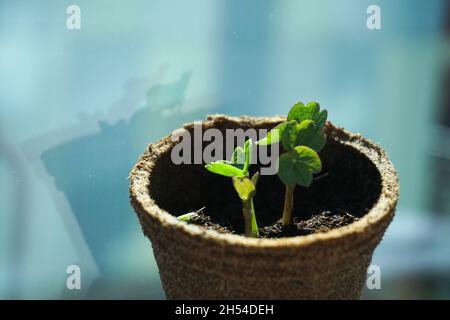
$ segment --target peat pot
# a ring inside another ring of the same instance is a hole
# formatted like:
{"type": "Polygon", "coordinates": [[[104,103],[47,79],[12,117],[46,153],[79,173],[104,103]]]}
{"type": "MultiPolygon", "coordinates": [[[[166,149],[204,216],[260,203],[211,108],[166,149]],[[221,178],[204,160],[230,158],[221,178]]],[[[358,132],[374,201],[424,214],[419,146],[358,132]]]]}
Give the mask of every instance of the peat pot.
{"type": "MultiPolygon", "coordinates": [[[[241,204],[229,178],[215,175],[205,170],[202,164],[174,164],[171,160],[171,149],[179,142],[167,136],[158,142],[150,145],[134,166],[130,175],[130,191],[131,203],[138,217],[145,235],[150,239],[167,299],[357,299],[361,297],[372,255],[393,217],[399,194],[399,187],[397,173],[384,150],[367,139],[337,127],[327,121],[325,128],[328,142],[320,154],[324,170],[329,176],[314,183],[308,188],[296,187],[293,215],[308,211],[312,212],[334,208],[343,209],[358,217],[357,221],[342,227],[312,234],[274,239],[266,238],[247,238],[237,233],[223,233],[177,220],[176,216],[204,207],[213,221],[220,220],[215,212],[242,212],[241,204]]],[[[255,210],[260,227],[275,221],[282,215],[284,188],[277,175],[260,177],[255,198],[255,210]],[[264,216],[257,213],[265,211],[264,216]]],[[[256,118],[252,117],[231,117],[215,115],[200,123],[203,129],[216,128],[220,130],[241,128],[270,129],[285,119],[281,117],[256,118]]],[[[194,132],[194,123],[183,126],[189,131],[194,132]]]]}

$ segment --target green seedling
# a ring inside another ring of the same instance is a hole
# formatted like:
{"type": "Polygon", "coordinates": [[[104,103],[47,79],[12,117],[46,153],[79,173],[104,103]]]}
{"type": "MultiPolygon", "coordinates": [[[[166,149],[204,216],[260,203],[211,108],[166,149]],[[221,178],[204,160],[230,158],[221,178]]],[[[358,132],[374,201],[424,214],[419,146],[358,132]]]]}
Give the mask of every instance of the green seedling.
{"type": "Polygon", "coordinates": [[[204,211],[205,207],[203,207],[199,209],[199,210],[191,212],[178,216],[177,219],[181,221],[188,222],[192,219],[191,218],[197,215],[198,215],[204,211]]]}
{"type": "Polygon", "coordinates": [[[249,179],[249,169],[251,160],[252,148],[252,140],[248,139],[243,148],[239,146],[234,150],[231,160],[221,160],[209,163],[204,167],[208,170],[214,173],[232,178],[233,185],[239,197],[242,201],[243,207],[243,214],[245,229],[245,235],[248,237],[259,237],[259,233],[253,203],[253,198],[256,193],[256,186],[259,175],[258,171],[249,179]]]}
{"type": "Polygon", "coordinates": [[[281,142],[282,146],[287,151],[279,156],[278,175],[281,180],[286,186],[284,206],[282,220],[283,225],[287,226],[292,224],[292,215],[294,191],[297,184],[305,187],[309,187],[313,180],[313,174],[319,173],[322,168],[321,161],[317,153],[323,148],[326,142],[326,136],[323,131],[324,126],[327,118],[327,110],[320,110],[319,102],[311,102],[305,105],[300,101],[292,107],[287,116],[287,120],[274,128],[268,133],[266,137],[258,141],[258,145],[268,145],[281,142]]]}

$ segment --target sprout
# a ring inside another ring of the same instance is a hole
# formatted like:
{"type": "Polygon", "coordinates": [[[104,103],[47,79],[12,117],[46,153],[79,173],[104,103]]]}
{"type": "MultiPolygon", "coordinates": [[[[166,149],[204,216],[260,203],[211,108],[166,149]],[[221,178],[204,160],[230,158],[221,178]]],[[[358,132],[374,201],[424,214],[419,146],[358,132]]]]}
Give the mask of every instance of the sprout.
{"type": "Polygon", "coordinates": [[[309,187],[313,180],[313,175],[321,171],[322,167],[321,161],[317,153],[323,148],[326,142],[326,135],[322,132],[327,118],[327,110],[320,111],[319,103],[315,102],[311,102],[305,105],[300,101],[291,108],[288,114],[287,120],[274,128],[268,133],[266,137],[258,141],[258,145],[267,145],[280,142],[286,152],[279,157],[278,175],[281,180],[286,186],[284,206],[282,220],[283,226],[288,226],[292,224],[292,215],[294,190],[297,184],[305,187],[309,187]]]}
{"type": "MultiPolygon", "coordinates": [[[[324,132],[324,126],[327,119],[327,110],[320,110],[319,102],[311,102],[305,105],[301,102],[297,102],[289,112],[286,121],[276,126],[262,139],[257,142],[258,145],[268,145],[280,142],[286,152],[280,155],[278,162],[278,176],[286,186],[282,222],[283,226],[292,226],[292,216],[294,191],[297,184],[308,188],[314,179],[313,175],[318,173],[323,169],[318,153],[325,145],[327,137],[324,132]]],[[[253,198],[256,193],[256,186],[259,176],[258,171],[249,179],[249,169],[251,160],[252,140],[248,138],[243,148],[239,146],[234,150],[231,160],[222,160],[211,162],[204,167],[211,172],[232,178],[233,185],[243,205],[243,213],[245,229],[245,235],[249,237],[260,237],[253,204],[253,198]]],[[[195,213],[188,213],[177,218],[183,221],[189,221],[195,213]]]]}
{"type": "Polygon", "coordinates": [[[239,197],[242,201],[243,207],[243,214],[245,229],[245,235],[248,237],[259,237],[259,233],[253,203],[253,198],[256,193],[256,186],[259,175],[258,171],[249,179],[249,172],[252,150],[252,140],[248,139],[243,148],[239,146],[234,150],[231,161],[223,160],[212,162],[206,165],[205,168],[211,172],[232,178],[233,185],[239,197]]]}
{"type": "Polygon", "coordinates": [[[205,207],[203,207],[199,209],[199,210],[191,212],[178,216],[177,219],[181,221],[188,222],[193,218],[193,217],[198,215],[204,211],[205,207]]]}

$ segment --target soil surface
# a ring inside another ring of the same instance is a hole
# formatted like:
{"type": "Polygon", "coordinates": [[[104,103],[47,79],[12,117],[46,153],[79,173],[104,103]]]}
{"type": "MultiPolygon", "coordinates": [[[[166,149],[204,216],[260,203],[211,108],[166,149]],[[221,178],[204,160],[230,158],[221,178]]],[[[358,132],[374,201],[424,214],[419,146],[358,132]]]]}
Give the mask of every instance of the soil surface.
{"type": "MultiPolygon", "coordinates": [[[[326,232],[332,229],[344,226],[358,220],[358,218],[342,210],[337,210],[333,212],[329,211],[325,211],[306,220],[302,220],[297,217],[294,218],[292,226],[286,227],[282,225],[281,219],[271,225],[260,228],[259,227],[260,237],[265,238],[276,238],[297,236],[302,235],[306,235],[318,232],[326,232]]],[[[199,212],[190,219],[189,223],[197,225],[207,229],[211,229],[221,233],[236,233],[236,232],[231,224],[225,227],[219,224],[211,222],[211,218],[203,212],[199,212]]]]}

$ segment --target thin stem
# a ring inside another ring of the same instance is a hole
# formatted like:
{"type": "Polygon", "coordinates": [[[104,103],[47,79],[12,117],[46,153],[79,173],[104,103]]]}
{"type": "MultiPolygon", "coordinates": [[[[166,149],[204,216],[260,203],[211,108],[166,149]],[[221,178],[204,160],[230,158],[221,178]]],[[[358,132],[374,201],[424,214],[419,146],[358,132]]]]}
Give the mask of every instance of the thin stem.
{"type": "Polygon", "coordinates": [[[293,195],[295,187],[295,185],[286,185],[285,199],[284,203],[283,216],[282,222],[283,226],[287,226],[292,224],[292,219],[293,199],[293,195]]]}
{"type": "Polygon", "coordinates": [[[248,237],[259,237],[259,232],[255,214],[255,212],[253,204],[253,198],[251,198],[247,200],[243,200],[243,211],[245,227],[245,235],[248,237]]]}
{"type": "Polygon", "coordinates": [[[249,200],[243,200],[243,213],[245,232],[245,236],[250,237],[252,236],[252,220],[251,199],[249,200]]]}
{"type": "Polygon", "coordinates": [[[259,232],[257,223],[256,218],[253,202],[253,198],[250,199],[251,209],[251,220],[252,236],[255,237],[259,237],[259,232]]]}

